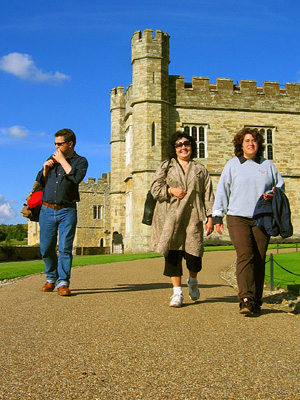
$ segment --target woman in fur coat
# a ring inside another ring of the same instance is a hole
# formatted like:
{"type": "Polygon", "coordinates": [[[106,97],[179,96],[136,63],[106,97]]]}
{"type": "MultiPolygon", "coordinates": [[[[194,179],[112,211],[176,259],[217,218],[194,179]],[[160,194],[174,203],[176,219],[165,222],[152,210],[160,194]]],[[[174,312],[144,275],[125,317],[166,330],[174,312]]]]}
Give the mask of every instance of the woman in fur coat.
{"type": "Polygon", "coordinates": [[[174,307],[180,307],[183,302],[181,283],[182,271],[182,259],[186,259],[186,265],[189,271],[188,285],[190,298],[195,301],[200,297],[198,285],[197,274],[202,268],[203,244],[203,225],[205,221],[205,229],[207,236],[213,232],[212,209],[214,198],[210,176],[206,168],[193,160],[197,155],[197,146],[194,138],[185,133],[177,132],[170,138],[168,150],[169,160],[162,162],[155,174],[151,186],[151,193],[157,201],[153,217],[151,243],[153,251],[161,253],[165,258],[164,275],[169,276],[173,287],[173,292],[169,306],[174,307]]]}

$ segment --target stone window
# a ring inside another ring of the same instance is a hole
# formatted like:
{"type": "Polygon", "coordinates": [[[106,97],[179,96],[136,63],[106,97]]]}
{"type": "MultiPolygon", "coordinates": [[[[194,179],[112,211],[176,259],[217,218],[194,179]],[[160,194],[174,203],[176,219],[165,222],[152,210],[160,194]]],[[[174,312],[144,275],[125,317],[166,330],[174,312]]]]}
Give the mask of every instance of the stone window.
{"type": "Polygon", "coordinates": [[[125,230],[126,234],[131,234],[133,231],[133,215],[132,217],[133,211],[133,201],[132,192],[130,191],[126,193],[125,200],[125,230]]]}
{"type": "Polygon", "coordinates": [[[103,207],[105,206],[101,205],[97,205],[99,206],[94,205],[93,208],[93,219],[103,219],[103,207]]]}
{"type": "Polygon", "coordinates": [[[125,164],[127,167],[130,163],[131,165],[132,157],[133,139],[132,130],[132,126],[130,125],[127,129],[125,133],[125,164]]]}
{"type": "Polygon", "coordinates": [[[273,160],[274,158],[274,128],[269,128],[265,129],[263,127],[260,131],[265,139],[265,158],[267,158],[269,160],[273,160]]]}
{"type": "Polygon", "coordinates": [[[152,123],[151,136],[151,146],[155,146],[155,130],[156,126],[155,122],[152,123]]]}
{"type": "Polygon", "coordinates": [[[202,159],[207,158],[207,129],[208,125],[204,124],[184,124],[184,132],[188,134],[194,138],[196,142],[197,146],[197,158],[198,158],[202,159]]]}

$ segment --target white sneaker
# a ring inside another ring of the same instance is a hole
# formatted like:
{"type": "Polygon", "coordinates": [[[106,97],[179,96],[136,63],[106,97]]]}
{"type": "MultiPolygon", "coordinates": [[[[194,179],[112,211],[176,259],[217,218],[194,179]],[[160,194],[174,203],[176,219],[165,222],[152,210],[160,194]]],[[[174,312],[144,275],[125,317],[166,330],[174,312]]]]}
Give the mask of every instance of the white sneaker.
{"type": "Polygon", "coordinates": [[[181,307],[181,306],[183,302],[183,295],[181,294],[173,294],[170,298],[171,300],[169,304],[170,307],[181,307]]]}
{"type": "Polygon", "coordinates": [[[190,282],[190,277],[187,281],[187,282],[189,289],[189,296],[191,300],[195,301],[199,299],[200,295],[199,289],[198,286],[198,282],[190,282]]]}

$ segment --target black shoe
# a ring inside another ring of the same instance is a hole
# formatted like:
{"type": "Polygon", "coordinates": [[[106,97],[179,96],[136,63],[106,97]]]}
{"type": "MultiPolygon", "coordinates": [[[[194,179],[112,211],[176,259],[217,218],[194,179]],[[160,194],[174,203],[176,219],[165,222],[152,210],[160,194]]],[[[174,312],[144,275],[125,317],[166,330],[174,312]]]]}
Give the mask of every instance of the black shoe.
{"type": "Polygon", "coordinates": [[[261,312],[261,307],[257,305],[256,305],[253,310],[253,313],[258,314],[262,313],[261,312]]]}
{"type": "Polygon", "coordinates": [[[240,302],[240,306],[239,304],[240,310],[240,314],[244,314],[247,315],[252,314],[254,311],[254,307],[253,303],[250,299],[246,298],[243,298],[240,302]]]}
{"type": "Polygon", "coordinates": [[[255,301],[254,303],[253,312],[253,313],[258,314],[262,313],[261,312],[261,303],[259,303],[255,301]]]}

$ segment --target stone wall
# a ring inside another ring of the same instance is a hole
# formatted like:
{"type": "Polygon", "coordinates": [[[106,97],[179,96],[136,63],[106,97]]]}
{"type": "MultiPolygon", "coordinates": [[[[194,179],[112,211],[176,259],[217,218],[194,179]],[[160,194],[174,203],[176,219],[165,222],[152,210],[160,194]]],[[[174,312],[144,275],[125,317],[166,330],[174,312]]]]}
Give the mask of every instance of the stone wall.
{"type": "Polygon", "coordinates": [[[110,187],[109,183],[110,175],[104,174],[96,182],[94,178],[88,178],[87,182],[83,182],[79,185],[80,197],[80,201],[77,206],[78,218],[77,228],[74,243],[74,247],[110,247],[110,187]]]}
{"type": "Polygon", "coordinates": [[[0,246],[0,260],[3,261],[19,261],[28,260],[41,259],[40,249],[39,247],[25,246],[0,246]]]}

